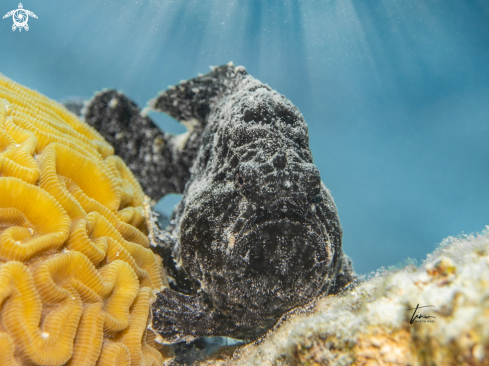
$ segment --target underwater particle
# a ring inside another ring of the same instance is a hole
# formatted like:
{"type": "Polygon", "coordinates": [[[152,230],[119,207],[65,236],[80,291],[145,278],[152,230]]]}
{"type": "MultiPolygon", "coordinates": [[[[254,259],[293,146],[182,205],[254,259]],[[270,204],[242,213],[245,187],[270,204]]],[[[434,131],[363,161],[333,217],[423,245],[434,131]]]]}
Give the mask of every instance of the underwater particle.
{"type": "Polygon", "coordinates": [[[145,191],[154,193],[154,199],[165,193],[183,193],[183,199],[174,212],[170,232],[160,231],[153,234],[159,245],[155,250],[162,253],[171,286],[158,293],[153,309],[153,328],[168,342],[188,341],[201,336],[227,336],[243,339],[252,339],[266,333],[287,310],[309,302],[321,294],[337,292],[355,276],[349,258],[343,254],[341,247],[342,232],[336,207],[313,162],[309,144],[308,129],[301,113],[286,98],[249,75],[244,68],[230,64],[213,68],[209,74],[185,81],[160,93],[142,113],[134,103],[116,91],[102,91],[86,104],[85,119],[113,144],[116,151],[138,175],[145,191]],[[173,136],[160,132],[146,115],[148,110],[166,113],[186,126],[188,131],[181,135],[173,136]],[[157,139],[163,142],[159,150],[153,148],[157,139]],[[128,138],[117,140],[116,135],[123,134],[128,138]],[[111,108],[114,99],[118,100],[115,108],[111,108]]]}
{"type": "Polygon", "coordinates": [[[0,74],[0,341],[0,365],[88,365],[104,364],[163,365],[165,349],[160,353],[147,328],[153,291],[159,291],[166,283],[160,259],[150,250],[143,205],[144,193],[132,173],[101,135],[59,104],[38,93],[20,85],[0,74]]]}

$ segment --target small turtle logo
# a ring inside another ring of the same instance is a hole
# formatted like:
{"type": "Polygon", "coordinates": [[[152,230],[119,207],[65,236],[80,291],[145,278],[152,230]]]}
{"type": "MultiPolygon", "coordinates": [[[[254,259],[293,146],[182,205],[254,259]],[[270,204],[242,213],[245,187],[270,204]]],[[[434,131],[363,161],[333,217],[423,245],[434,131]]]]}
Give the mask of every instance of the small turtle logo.
{"type": "Polygon", "coordinates": [[[4,16],[3,17],[4,19],[11,16],[13,17],[13,23],[12,30],[14,31],[18,28],[20,33],[22,28],[25,28],[26,32],[30,29],[27,23],[28,21],[29,15],[37,19],[38,18],[33,12],[23,9],[23,5],[19,2],[18,8],[9,12],[4,16]]]}

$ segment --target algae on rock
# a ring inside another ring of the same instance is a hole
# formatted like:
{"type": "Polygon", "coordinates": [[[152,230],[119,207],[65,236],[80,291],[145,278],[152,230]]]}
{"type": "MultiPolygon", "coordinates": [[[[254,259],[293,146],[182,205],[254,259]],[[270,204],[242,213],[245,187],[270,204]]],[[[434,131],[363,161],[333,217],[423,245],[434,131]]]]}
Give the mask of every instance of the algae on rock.
{"type": "Polygon", "coordinates": [[[445,239],[439,248],[427,257],[422,266],[409,265],[401,269],[379,271],[373,276],[354,285],[348,290],[339,295],[322,297],[313,304],[290,312],[282,321],[261,340],[236,350],[232,356],[219,356],[201,363],[201,365],[383,365],[489,365],[489,248],[489,226],[481,235],[445,239]]]}

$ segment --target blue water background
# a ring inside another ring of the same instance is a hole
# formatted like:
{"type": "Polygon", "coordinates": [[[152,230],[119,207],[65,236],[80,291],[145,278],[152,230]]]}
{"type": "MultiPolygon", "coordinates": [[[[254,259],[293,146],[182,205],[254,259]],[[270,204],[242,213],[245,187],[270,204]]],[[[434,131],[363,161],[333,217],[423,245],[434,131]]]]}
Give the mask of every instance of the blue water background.
{"type": "MultiPolygon", "coordinates": [[[[71,96],[89,97],[102,88],[118,88],[142,106],[167,86],[209,71],[209,66],[232,62],[246,67],[249,73],[287,96],[302,112],[309,126],[311,149],[323,180],[334,196],[344,231],[344,249],[353,259],[357,271],[362,273],[402,261],[406,257],[421,259],[446,236],[481,231],[489,221],[489,2],[485,0],[332,0],[313,1],[241,0],[115,1],[27,0],[22,5],[39,17],[29,19],[30,31],[11,31],[12,18],[0,19],[0,72],[57,100],[71,96]]],[[[158,122],[169,132],[182,132],[181,126],[167,118],[158,117],[158,122]]],[[[0,16],[18,7],[17,1],[0,0],[0,16]]]]}

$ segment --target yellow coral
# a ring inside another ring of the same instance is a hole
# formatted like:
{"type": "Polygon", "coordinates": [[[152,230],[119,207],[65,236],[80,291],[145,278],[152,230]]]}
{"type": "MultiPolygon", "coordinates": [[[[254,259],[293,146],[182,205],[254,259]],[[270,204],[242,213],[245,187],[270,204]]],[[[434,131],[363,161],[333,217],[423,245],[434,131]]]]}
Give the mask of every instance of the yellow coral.
{"type": "Polygon", "coordinates": [[[159,257],[150,250],[143,205],[144,194],[138,182],[122,160],[113,154],[113,148],[95,131],[57,103],[36,92],[17,84],[0,74],[0,365],[163,365],[164,354],[155,349],[154,334],[149,334],[150,308],[155,292],[167,283],[159,257]]]}

